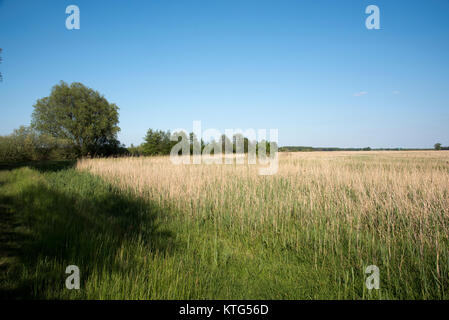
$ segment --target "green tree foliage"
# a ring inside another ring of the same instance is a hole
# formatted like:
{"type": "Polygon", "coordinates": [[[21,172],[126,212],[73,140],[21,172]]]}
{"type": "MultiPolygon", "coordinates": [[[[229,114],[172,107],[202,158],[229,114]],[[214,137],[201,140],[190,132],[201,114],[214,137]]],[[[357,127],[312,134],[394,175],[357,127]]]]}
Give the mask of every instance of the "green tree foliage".
{"type": "Polygon", "coordinates": [[[181,132],[174,132],[171,136],[172,147],[170,149],[169,153],[173,152],[171,151],[177,152],[178,155],[182,155],[183,151],[188,152],[193,153],[193,148],[192,146],[191,139],[195,140],[193,134],[188,134],[183,131],[179,131],[181,132]],[[172,149],[176,144],[176,149],[172,149]]]}
{"type": "Polygon", "coordinates": [[[199,141],[197,136],[192,132],[190,132],[189,135],[190,148],[190,152],[192,155],[195,147],[195,150],[200,150],[200,152],[202,152],[205,146],[204,142],[201,138],[201,141],[199,141]]]}
{"type": "Polygon", "coordinates": [[[143,155],[165,155],[169,154],[172,147],[176,142],[170,140],[170,131],[164,132],[166,131],[149,129],[145,137],[145,141],[142,147],[142,151],[143,155]]]}
{"type": "Polygon", "coordinates": [[[220,140],[222,148],[222,153],[233,153],[235,147],[230,139],[224,134],[223,133],[220,140]]]}
{"type": "Polygon", "coordinates": [[[32,116],[32,126],[40,132],[51,136],[55,138],[63,139],[69,141],[78,156],[110,155],[122,151],[120,144],[117,139],[117,134],[120,129],[118,126],[118,107],[114,104],[107,101],[99,92],[87,87],[80,83],[73,83],[69,85],[61,80],[60,85],[55,85],[52,89],[50,96],[38,100],[34,106],[34,110],[32,116]]]}
{"type": "Polygon", "coordinates": [[[449,150],[449,146],[442,146],[442,144],[441,143],[437,143],[434,145],[434,149],[437,150],[449,150]]]}
{"type": "Polygon", "coordinates": [[[248,149],[250,144],[249,140],[241,134],[240,133],[238,134],[233,135],[232,139],[233,153],[248,153],[248,149]],[[243,146],[243,150],[241,149],[243,146]]]}
{"type": "MultiPolygon", "coordinates": [[[[190,149],[190,154],[193,154],[194,146],[202,153],[206,145],[215,146],[213,145],[218,145],[218,149],[225,153],[227,147],[230,153],[242,152],[241,148],[237,149],[237,142],[243,146],[243,152],[248,154],[248,150],[255,150],[257,153],[262,143],[265,148],[267,154],[270,154],[270,142],[264,140],[260,142],[250,141],[241,134],[237,134],[232,137],[232,139],[223,134],[217,142],[213,140],[207,143],[205,143],[203,139],[199,140],[197,136],[191,131],[188,135],[183,132],[170,134],[170,131],[166,131],[149,129],[144,139],[146,141],[139,146],[132,145],[127,150],[130,155],[134,156],[169,155],[174,146],[184,139],[184,141],[188,141],[188,149],[190,149]],[[175,136],[175,141],[171,141],[170,136],[175,136]]],[[[211,147],[211,154],[214,154],[213,149],[215,148],[211,147]]],[[[277,147],[277,143],[273,145],[277,147]]],[[[181,154],[181,150],[179,150],[179,154],[181,154]]]]}
{"type": "Polygon", "coordinates": [[[138,146],[134,146],[132,143],[131,146],[127,148],[127,153],[131,156],[139,156],[143,155],[143,149],[142,145],[138,146]]]}
{"type": "Polygon", "coordinates": [[[38,132],[29,127],[20,126],[20,128],[15,130],[12,134],[5,136],[0,136],[0,162],[7,162],[36,161],[45,160],[68,159],[74,157],[73,150],[70,145],[69,141],[38,132]]]}

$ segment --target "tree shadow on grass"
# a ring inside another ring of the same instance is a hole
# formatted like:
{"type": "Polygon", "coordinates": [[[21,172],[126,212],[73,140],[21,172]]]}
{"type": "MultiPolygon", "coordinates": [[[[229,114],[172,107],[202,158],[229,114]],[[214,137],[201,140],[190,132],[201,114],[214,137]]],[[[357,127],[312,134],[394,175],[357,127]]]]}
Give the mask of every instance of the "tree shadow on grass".
{"type": "Polygon", "coordinates": [[[7,170],[12,170],[25,167],[31,168],[36,170],[40,172],[54,172],[71,168],[76,165],[76,160],[46,160],[44,161],[37,161],[15,162],[0,162],[0,171],[7,170]]]}
{"type": "MultiPolygon", "coordinates": [[[[156,253],[169,253],[175,246],[173,234],[169,231],[162,229],[158,219],[163,210],[148,202],[119,190],[96,177],[72,171],[71,179],[66,178],[70,175],[55,174],[56,183],[32,183],[13,196],[0,195],[0,213],[1,237],[0,252],[8,262],[0,265],[5,276],[0,278],[0,299],[39,299],[68,297],[65,287],[65,268],[69,265],[77,265],[82,275],[81,286],[92,273],[126,273],[132,269],[135,256],[142,252],[148,255],[156,253]],[[61,295],[63,289],[66,295],[61,295]]],[[[76,290],[79,298],[87,298],[82,290],[76,290]]]]}
{"type": "Polygon", "coordinates": [[[47,160],[45,161],[40,161],[18,162],[0,162],[0,171],[7,170],[11,170],[23,167],[28,167],[36,170],[42,172],[54,172],[71,168],[76,164],[76,160],[47,160]]]}

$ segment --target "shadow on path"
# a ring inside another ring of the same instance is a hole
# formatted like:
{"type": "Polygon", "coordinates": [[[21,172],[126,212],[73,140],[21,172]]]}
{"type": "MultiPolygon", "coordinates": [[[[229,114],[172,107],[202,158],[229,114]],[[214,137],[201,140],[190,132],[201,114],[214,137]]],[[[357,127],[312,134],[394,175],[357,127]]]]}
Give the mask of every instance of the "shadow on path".
{"type": "MultiPolygon", "coordinates": [[[[174,248],[173,236],[171,232],[163,230],[157,220],[162,211],[147,201],[139,199],[120,191],[98,178],[85,173],[79,173],[73,170],[63,172],[51,173],[49,179],[29,184],[16,193],[2,192],[15,181],[0,181],[0,273],[0,299],[21,299],[58,298],[60,290],[64,290],[65,268],[72,264],[79,266],[85,281],[93,270],[104,272],[124,272],[133,266],[129,260],[124,263],[118,256],[119,250],[128,250],[138,246],[143,247],[146,253],[167,252],[174,248]]],[[[30,169],[28,173],[38,174],[30,169]]]]}
{"type": "Polygon", "coordinates": [[[37,170],[41,172],[54,172],[62,170],[71,168],[76,164],[76,160],[49,160],[47,161],[36,161],[26,162],[8,163],[0,162],[0,171],[7,170],[11,170],[23,167],[28,167],[37,170]]]}

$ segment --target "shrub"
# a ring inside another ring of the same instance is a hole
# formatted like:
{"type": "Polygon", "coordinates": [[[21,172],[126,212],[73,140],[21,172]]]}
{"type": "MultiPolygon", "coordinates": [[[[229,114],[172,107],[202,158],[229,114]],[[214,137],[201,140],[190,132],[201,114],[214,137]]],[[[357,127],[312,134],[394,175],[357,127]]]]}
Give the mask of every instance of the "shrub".
{"type": "Polygon", "coordinates": [[[46,160],[50,160],[69,159],[74,158],[75,154],[73,149],[67,141],[44,134],[39,133],[29,127],[22,126],[18,129],[14,130],[12,134],[5,136],[0,136],[0,161],[5,162],[35,161],[46,160]]]}

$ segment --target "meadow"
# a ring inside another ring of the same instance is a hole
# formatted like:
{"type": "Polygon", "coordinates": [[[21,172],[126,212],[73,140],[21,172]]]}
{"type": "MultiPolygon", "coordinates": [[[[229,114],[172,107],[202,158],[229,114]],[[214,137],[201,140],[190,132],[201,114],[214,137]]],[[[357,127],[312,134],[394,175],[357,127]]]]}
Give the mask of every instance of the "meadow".
{"type": "Polygon", "coordinates": [[[2,229],[0,295],[8,298],[77,299],[449,299],[449,151],[368,151],[364,152],[314,152],[280,153],[278,174],[260,177],[256,165],[173,165],[168,156],[115,158],[81,159],[72,167],[21,168],[0,171],[1,225],[2,229]],[[81,290],[69,290],[64,287],[66,265],[76,264],[81,270],[81,290]],[[365,268],[374,264],[380,268],[380,290],[367,290],[365,268]]]}

